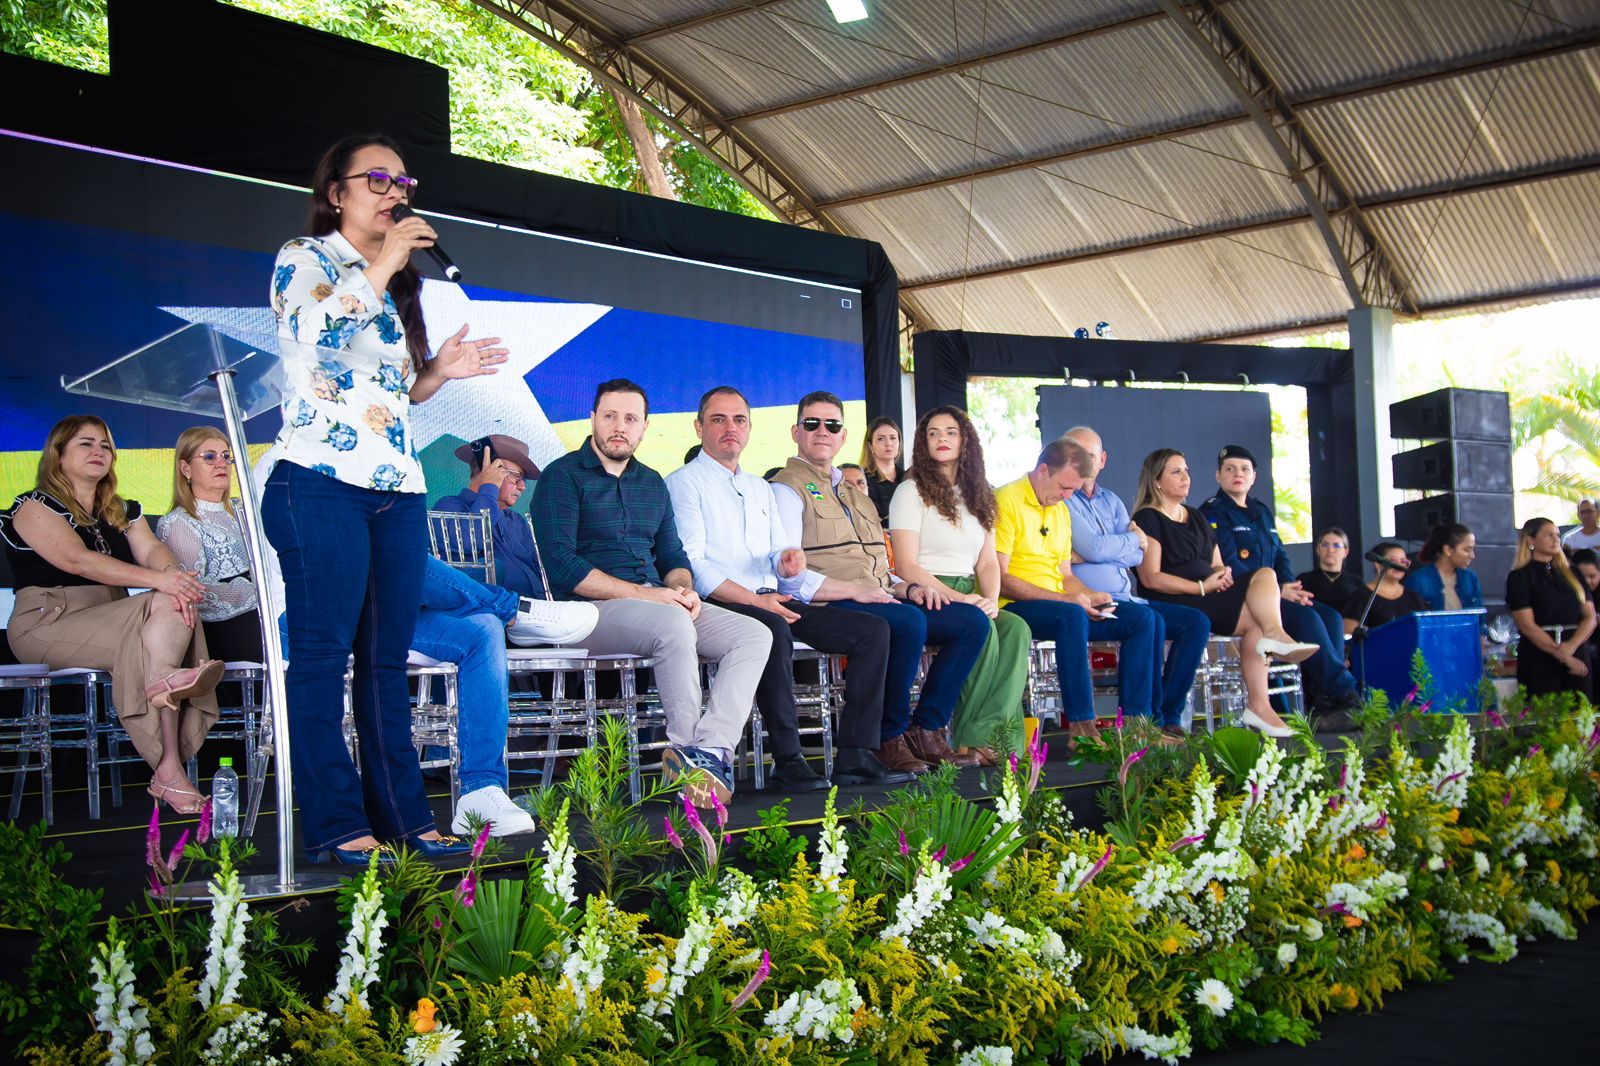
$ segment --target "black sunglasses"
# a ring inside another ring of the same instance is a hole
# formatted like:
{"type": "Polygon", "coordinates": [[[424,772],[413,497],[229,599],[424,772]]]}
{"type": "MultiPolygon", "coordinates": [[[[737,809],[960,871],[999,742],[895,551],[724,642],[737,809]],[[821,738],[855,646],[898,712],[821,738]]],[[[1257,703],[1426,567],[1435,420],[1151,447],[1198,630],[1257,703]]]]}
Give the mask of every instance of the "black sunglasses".
{"type": "Polygon", "coordinates": [[[814,432],[820,427],[825,427],[830,434],[837,434],[843,431],[844,425],[842,419],[823,419],[816,417],[807,417],[800,420],[800,427],[807,432],[814,432]]]}
{"type": "Polygon", "coordinates": [[[409,201],[414,194],[419,183],[417,179],[404,175],[395,176],[380,170],[374,170],[345,176],[342,180],[353,180],[357,178],[365,177],[370,191],[379,195],[386,194],[392,186],[398,186],[403,198],[409,201]]]}

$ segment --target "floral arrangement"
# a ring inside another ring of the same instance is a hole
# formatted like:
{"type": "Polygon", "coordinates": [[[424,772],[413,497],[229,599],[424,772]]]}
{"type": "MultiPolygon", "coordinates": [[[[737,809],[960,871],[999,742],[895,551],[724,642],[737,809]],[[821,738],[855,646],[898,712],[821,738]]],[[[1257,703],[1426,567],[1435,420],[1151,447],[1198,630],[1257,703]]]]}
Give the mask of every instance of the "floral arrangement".
{"type": "Polygon", "coordinates": [[[347,936],[328,992],[305,994],[307,954],[280,938],[273,911],[242,901],[232,851],[200,839],[163,854],[156,824],[147,858],[159,889],[185,858],[213,868],[210,912],[189,931],[155,894],[156,922],[114,922],[87,951],[94,1027],[32,1046],[33,1062],[484,1064],[539,1062],[957,1063],[1087,1062],[1130,1051],[1165,1063],[1232,1042],[1308,1041],[1327,1012],[1379,1008],[1386,994],[1472,957],[1504,962],[1534,936],[1570,937],[1596,900],[1599,714],[1560,698],[1477,720],[1427,711],[1415,698],[1364,716],[1365,732],[1329,753],[1302,732],[1283,746],[1228,728],[1175,749],[1157,745],[1148,725],[1121,722],[1079,750],[1108,768],[1103,831],[1074,828],[1048,778],[1048,750],[1041,739],[993,772],[990,804],[960,799],[947,769],[891,796],[883,809],[838,811],[830,794],[815,853],[772,816],[733,853],[724,810],[674,806],[664,821],[627,802],[624,762],[607,778],[608,741],[539,805],[548,840],[520,878],[480,878],[485,833],[458,885],[409,856],[346,883],[347,936]],[[653,826],[655,845],[678,858],[666,873],[647,873],[637,839],[603,877],[584,877],[569,821],[576,801],[588,825],[653,826]]]}

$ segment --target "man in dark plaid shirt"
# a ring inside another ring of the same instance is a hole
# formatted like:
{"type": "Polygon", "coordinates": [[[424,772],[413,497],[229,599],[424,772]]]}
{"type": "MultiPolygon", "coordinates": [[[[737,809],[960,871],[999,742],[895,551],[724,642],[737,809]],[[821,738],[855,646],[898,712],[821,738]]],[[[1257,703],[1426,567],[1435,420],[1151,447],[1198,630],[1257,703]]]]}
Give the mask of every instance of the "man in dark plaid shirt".
{"type": "Polygon", "coordinates": [[[683,778],[691,801],[705,807],[714,793],[725,803],[733,789],[731,763],[770,650],[771,634],[758,622],[700,600],[693,587],[690,564],[675,528],[668,491],[659,474],[633,457],[648,423],[648,400],[640,385],[618,378],[598,385],[591,415],[591,435],[576,450],[550,463],[537,482],[530,511],[552,590],[558,597],[596,600],[601,619],[584,644],[596,654],[628,653],[651,657],[671,745],[663,754],[663,780],[683,778]],[[716,662],[717,670],[703,715],[699,667],[701,656],[716,662]]]}

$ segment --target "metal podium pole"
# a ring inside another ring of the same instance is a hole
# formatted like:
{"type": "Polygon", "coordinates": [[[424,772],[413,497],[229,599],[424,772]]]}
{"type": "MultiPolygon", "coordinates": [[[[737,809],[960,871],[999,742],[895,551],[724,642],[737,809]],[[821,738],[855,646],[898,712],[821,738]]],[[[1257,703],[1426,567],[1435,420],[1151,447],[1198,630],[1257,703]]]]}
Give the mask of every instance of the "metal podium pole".
{"type": "Polygon", "coordinates": [[[277,620],[284,606],[276,602],[276,590],[268,579],[267,547],[261,525],[260,504],[233,381],[235,370],[223,369],[208,375],[217,388],[240,488],[240,516],[257,592],[258,610],[266,655],[265,682],[272,723],[272,747],[269,753],[275,765],[275,788],[278,817],[277,879],[270,883],[267,875],[257,875],[240,879],[247,895],[287,894],[299,887],[295,875],[293,790],[291,760],[291,739],[287,721],[287,697],[284,658],[277,620]]]}

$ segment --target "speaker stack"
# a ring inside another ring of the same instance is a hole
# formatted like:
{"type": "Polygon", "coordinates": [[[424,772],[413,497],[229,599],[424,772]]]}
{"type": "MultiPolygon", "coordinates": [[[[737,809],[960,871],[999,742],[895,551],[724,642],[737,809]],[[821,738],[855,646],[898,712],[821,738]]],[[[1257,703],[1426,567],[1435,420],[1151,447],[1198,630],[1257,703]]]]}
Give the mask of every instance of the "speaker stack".
{"type": "Polygon", "coordinates": [[[1511,419],[1508,394],[1496,391],[1448,388],[1390,405],[1390,437],[1420,444],[1392,457],[1394,487],[1428,494],[1395,506],[1395,529],[1399,539],[1421,543],[1436,524],[1461,523],[1474,530],[1478,553],[1473,567],[1482,582],[1486,601],[1503,603],[1505,579],[1514,557],[1516,540],[1512,475],[1511,419]]]}

